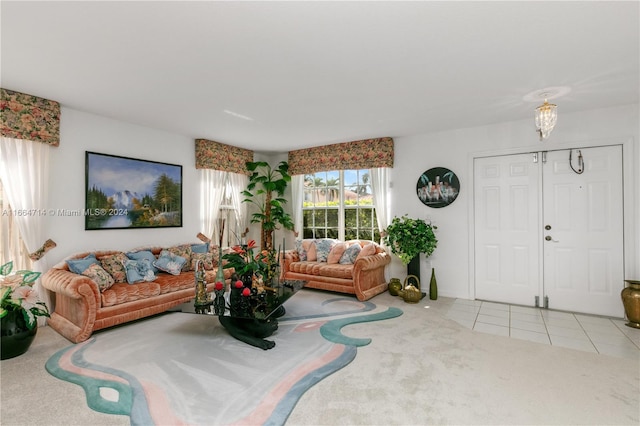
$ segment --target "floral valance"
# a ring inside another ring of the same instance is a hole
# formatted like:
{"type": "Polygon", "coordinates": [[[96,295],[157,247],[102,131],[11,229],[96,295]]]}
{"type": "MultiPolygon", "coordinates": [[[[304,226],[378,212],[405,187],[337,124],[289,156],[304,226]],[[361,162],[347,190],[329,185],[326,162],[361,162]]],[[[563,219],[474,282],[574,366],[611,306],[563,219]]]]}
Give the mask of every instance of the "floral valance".
{"type": "Polygon", "coordinates": [[[308,174],[320,171],[337,170],[349,170],[388,167],[393,167],[394,151],[393,138],[385,137],[329,145],[292,151],[288,153],[289,172],[291,175],[308,174]]]}
{"type": "Polygon", "coordinates": [[[204,139],[195,139],[196,169],[210,169],[230,172],[248,175],[249,173],[246,167],[246,162],[253,162],[253,151],[224,144],[217,142],[204,139]]]}
{"type": "Polygon", "coordinates": [[[1,93],[0,104],[0,117],[1,136],[6,137],[41,142],[58,147],[60,139],[60,106],[58,102],[53,101],[22,93],[0,88],[1,93]]]}

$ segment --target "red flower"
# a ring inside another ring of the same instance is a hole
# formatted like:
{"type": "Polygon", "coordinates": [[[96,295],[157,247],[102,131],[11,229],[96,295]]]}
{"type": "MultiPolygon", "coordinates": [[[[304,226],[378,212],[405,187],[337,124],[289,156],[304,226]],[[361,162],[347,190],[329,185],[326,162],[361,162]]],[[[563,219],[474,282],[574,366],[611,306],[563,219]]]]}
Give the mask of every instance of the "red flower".
{"type": "Polygon", "coordinates": [[[222,282],[219,281],[215,283],[215,290],[219,291],[223,289],[223,287],[224,287],[222,282]]]}
{"type": "Polygon", "coordinates": [[[251,292],[252,291],[248,288],[246,288],[242,291],[242,295],[245,296],[250,296],[251,292]]]}
{"type": "Polygon", "coordinates": [[[252,248],[256,247],[256,241],[254,240],[249,240],[247,244],[247,248],[250,249],[254,249],[252,248]]]}
{"type": "Polygon", "coordinates": [[[243,282],[239,280],[235,282],[235,287],[238,288],[242,288],[243,286],[243,282]]]}

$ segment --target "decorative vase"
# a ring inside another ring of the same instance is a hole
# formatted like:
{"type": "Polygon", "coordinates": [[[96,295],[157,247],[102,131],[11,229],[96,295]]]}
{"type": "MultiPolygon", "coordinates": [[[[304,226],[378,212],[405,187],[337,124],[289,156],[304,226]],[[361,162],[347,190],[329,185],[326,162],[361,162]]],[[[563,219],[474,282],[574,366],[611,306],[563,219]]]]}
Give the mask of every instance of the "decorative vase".
{"type": "Polygon", "coordinates": [[[418,279],[419,282],[420,278],[420,255],[418,254],[417,256],[413,257],[409,263],[407,265],[407,275],[409,276],[413,275],[414,276],[418,279]]]}
{"type": "Polygon", "coordinates": [[[402,282],[397,278],[391,278],[390,283],[389,281],[388,289],[389,293],[393,296],[398,296],[399,292],[402,288],[402,282]]]}
{"type": "Polygon", "coordinates": [[[429,298],[432,300],[437,300],[438,294],[436,277],[435,276],[435,271],[433,267],[431,277],[429,291],[429,298]]]}
{"type": "Polygon", "coordinates": [[[629,284],[621,291],[621,296],[626,316],[629,322],[625,325],[635,328],[640,328],[640,281],[636,280],[624,280],[629,284]]]}
{"type": "Polygon", "coordinates": [[[0,352],[0,359],[4,360],[18,356],[26,352],[35,338],[37,331],[37,325],[32,329],[28,329],[22,310],[16,311],[7,311],[6,315],[1,320],[0,329],[1,333],[0,352]]]}

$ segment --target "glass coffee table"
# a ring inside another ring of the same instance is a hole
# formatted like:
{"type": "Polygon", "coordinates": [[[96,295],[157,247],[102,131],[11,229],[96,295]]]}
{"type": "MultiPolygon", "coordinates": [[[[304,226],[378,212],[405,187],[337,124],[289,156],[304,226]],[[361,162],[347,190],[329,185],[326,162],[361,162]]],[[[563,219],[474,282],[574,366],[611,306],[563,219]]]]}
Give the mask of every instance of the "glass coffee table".
{"type": "Polygon", "coordinates": [[[306,281],[300,280],[289,280],[281,281],[271,287],[264,286],[261,292],[242,286],[236,286],[232,279],[231,288],[225,291],[224,289],[216,290],[206,296],[197,297],[193,304],[184,304],[180,311],[207,315],[218,316],[220,322],[231,335],[237,339],[249,344],[266,350],[275,347],[275,342],[263,339],[277,330],[277,318],[285,314],[284,303],[305,286],[306,281]]]}

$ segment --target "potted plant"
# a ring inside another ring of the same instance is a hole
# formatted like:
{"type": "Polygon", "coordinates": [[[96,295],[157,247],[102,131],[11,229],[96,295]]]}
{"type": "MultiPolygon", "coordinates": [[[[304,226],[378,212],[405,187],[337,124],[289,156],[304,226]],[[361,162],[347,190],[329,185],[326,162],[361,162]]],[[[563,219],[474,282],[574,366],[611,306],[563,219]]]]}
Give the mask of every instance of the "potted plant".
{"type": "Polygon", "coordinates": [[[258,212],[253,214],[251,223],[261,223],[261,250],[273,250],[273,232],[281,225],[286,229],[293,230],[294,224],[290,215],[283,209],[287,199],[282,198],[286,188],[291,179],[288,173],[288,163],[282,160],[274,170],[267,162],[247,162],[246,167],[251,172],[247,189],[241,193],[245,196],[244,202],[252,203],[258,208],[258,212]]]}
{"type": "Polygon", "coordinates": [[[26,270],[21,270],[10,275],[13,268],[13,260],[0,267],[0,319],[1,341],[1,359],[8,359],[22,354],[27,351],[37,332],[37,317],[42,316],[50,317],[45,303],[40,300],[37,293],[33,288],[33,284],[40,277],[40,272],[34,272],[26,270]]]}
{"type": "MultiPolygon", "coordinates": [[[[413,219],[405,215],[401,217],[394,217],[391,223],[384,232],[383,242],[389,246],[392,253],[396,254],[407,267],[409,276],[413,275],[419,280],[420,275],[419,258],[420,253],[424,253],[426,257],[430,256],[437,246],[437,239],[434,232],[437,227],[421,219],[413,219]]],[[[432,267],[430,298],[434,299],[437,298],[437,289],[435,281],[435,273],[432,267]]]]}

